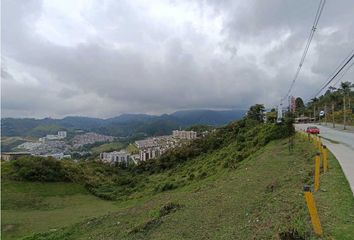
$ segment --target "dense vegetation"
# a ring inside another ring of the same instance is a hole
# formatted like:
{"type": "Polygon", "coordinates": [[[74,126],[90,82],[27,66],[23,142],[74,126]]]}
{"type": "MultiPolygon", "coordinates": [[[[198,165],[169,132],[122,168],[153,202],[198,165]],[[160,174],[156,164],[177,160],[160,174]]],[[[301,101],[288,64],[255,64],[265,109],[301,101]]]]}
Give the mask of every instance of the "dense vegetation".
{"type": "Polygon", "coordinates": [[[151,173],[159,172],[173,167],[181,163],[190,159],[201,155],[210,153],[218,149],[229,146],[232,143],[237,145],[236,148],[238,152],[236,155],[225,159],[225,166],[234,164],[241,161],[260,148],[272,140],[287,137],[294,133],[291,126],[286,123],[277,125],[271,124],[263,124],[258,121],[247,118],[242,119],[242,120],[234,122],[211,133],[205,137],[195,140],[191,144],[176,148],[169,151],[158,159],[147,161],[137,167],[137,171],[147,171],[151,173]]]}
{"type": "Polygon", "coordinates": [[[306,106],[301,98],[296,98],[296,116],[304,115],[310,117],[315,117],[317,120],[343,124],[344,122],[349,125],[354,125],[354,114],[352,101],[354,98],[354,92],[352,89],[354,88],[354,84],[347,82],[342,82],[339,88],[331,87],[322,95],[318,97],[312,98],[306,106]],[[320,110],[326,112],[326,115],[320,118],[319,114],[320,110]]]}
{"type": "Polygon", "coordinates": [[[47,182],[53,182],[70,181],[70,179],[68,178],[66,169],[63,166],[63,162],[57,161],[53,158],[50,157],[48,158],[29,156],[27,157],[23,157],[15,161],[11,161],[8,166],[4,165],[7,170],[8,171],[4,173],[5,177],[7,174],[11,179],[18,180],[34,181],[47,182]]]}

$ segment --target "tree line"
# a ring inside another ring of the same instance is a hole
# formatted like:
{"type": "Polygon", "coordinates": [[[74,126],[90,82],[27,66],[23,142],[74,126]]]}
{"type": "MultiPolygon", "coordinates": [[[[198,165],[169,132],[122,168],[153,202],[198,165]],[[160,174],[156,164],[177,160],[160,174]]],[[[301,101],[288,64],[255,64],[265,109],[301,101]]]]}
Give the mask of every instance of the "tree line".
{"type": "Polygon", "coordinates": [[[354,125],[353,119],[353,115],[354,110],[352,104],[352,100],[354,96],[353,88],[354,90],[354,84],[348,81],[344,81],[346,82],[341,82],[340,87],[336,88],[332,86],[321,96],[312,98],[309,102],[305,105],[303,101],[300,97],[296,98],[295,103],[295,116],[298,117],[302,116],[309,117],[314,119],[314,121],[326,124],[330,122],[334,128],[337,123],[343,124],[343,128],[346,129],[346,126],[350,125],[354,125]]]}

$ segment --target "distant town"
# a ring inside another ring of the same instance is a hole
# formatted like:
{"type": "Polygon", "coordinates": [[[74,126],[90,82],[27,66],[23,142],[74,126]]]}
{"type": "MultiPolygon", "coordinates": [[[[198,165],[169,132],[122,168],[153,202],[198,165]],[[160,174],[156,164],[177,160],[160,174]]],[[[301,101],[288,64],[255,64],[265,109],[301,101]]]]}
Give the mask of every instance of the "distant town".
{"type": "MultiPolygon", "coordinates": [[[[2,153],[1,158],[3,160],[11,160],[19,157],[28,155],[46,157],[52,157],[59,160],[67,158],[73,158],[73,155],[80,156],[91,155],[91,152],[84,149],[83,148],[88,145],[109,143],[118,139],[114,137],[92,132],[83,133],[81,132],[68,139],[68,135],[66,131],[58,131],[56,135],[50,134],[40,138],[36,141],[28,141],[21,144],[16,147],[17,152],[6,152],[2,153]]],[[[197,132],[193,131],[177,130],[173,130],[171,135],[157,136],[135,141],[133,144],[137,151],[131,152],[124,149],[117,151],[100,152],[97,160],[114,165],[121,164],[126,166],[130,164],[138,164],[143,161],[156,158],[160,156],[168,150],[172,149],[197,138],[197,132]]],[[[204,131],[203,135],[207,133],[204,131]]]]}

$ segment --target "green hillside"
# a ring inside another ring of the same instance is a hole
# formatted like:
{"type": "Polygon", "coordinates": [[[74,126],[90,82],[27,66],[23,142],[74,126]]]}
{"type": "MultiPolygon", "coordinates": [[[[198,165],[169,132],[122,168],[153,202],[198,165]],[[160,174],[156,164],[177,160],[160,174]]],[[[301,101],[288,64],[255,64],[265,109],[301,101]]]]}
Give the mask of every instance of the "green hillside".
{"type": "Polygon", "coordinates": [[[23,143],[27,140],[26,139],[19,137],[1,137],[1,151],[4,152],[9,152],[13,150],[14,148],[23,143]]]}
{"type": "MultiPolygon", "coordinates": [[[[84,189],[69,183],[48,184],[3,182],[3,210],[2,232],[3,239],[12,239],[35,232],[47,231],[25,239],[189,239],[271,239],[284,232],[296,232],[300,235],[310,238],[312,234],[302,192],[303,183],[312,183],[311,176],[314,150],[310,144],[296,140],[293,154],[288,151],[287,140],[273,142],[244,161],[235,169],[227,169],[183,188],[137,199],[121,202],[112,202],[100,200],[87,194],[84,189]]],[[[316,194],[320,215],[326,235],[326,239],[351,239],[354,233],[353,225],[354,219],[349,213],[354,211],[354,200],[339,166],[332,155],[330,161],[331,171],[321,179],[325,190],[316,194]]],[[[195,164],[191,163],[187,168],[191,168],[195,164]]]]}
{"type": "Polygon", "coordinates": [[[100,145],[96,147],[93,147],[91,150],[93,153],[98,154],[102,152],[118,151],[124,148],[125,146],[125,144],[121,142],[112,142],[108,143],[105,143],[100,145]]]}
{"type": "Polygon", "coordinates": [[[80,222],[87,218],[102,215],[119,209],[114,202],[104,201],[97,198],[88,193],[83,187],[77,184],[69,183],[41,183],[10,181],[2,181],[2,239],[16,239],[34,232],[48,231],[80,222]]]}
{"type": "MultiPolygon", "coordinates": [[[[160,158],[136,167],[124,169],[88,162],[75,163],[66,161],[53,163],[49,160],[27,159],[11,164],[3,164],[2,199],[3,197],[2,232],[3,239],[14,239],[26,236],[25,239],[216,239],[317,239],[312,232],[302,190],[304,184],[312,184],[314,148],[312,144],[298,137],[294,138],[294,146],[290,149],[288,136],[292,130],[286,126],[263,124],[248,120],[242,120],[219,129],[205,138],[169,152],[160,158]],[[26,179],[31,180],[70,181],[67,183],[51,183],[21,182],[26,179]],[[18,169],[16,173],[12,172],[11,168],[18,169]],[[93,197],[89,192],[102,198],[93,197]],[[80,186],[69,182],[78,182],[80,186]]],[[[354,213],[354,199],[337,161],[330,155],[330,172],[321,177],[321,190],[315,195],[325,235],[323,239],[351,239],[354,234],[354,217],[350,213],[354,213]]]]}

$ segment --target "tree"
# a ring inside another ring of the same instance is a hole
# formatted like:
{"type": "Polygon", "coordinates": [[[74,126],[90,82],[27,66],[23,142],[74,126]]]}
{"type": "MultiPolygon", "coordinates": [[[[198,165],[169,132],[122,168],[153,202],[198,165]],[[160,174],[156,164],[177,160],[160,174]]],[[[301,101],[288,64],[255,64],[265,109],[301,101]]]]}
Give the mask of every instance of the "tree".
{"type": "Polygon", "coordinates": [[[266,116],[267,122],[274,123],[276,122],[277,117],[277,113],[278,112],[274,111],[270,110],[272,111],[266,113],[266,116]]]}
{"type": "Polygon", "coordinates": [[[303,98],[298,97],[297,99],[296,97],[295,104],[295,108],[297,112],[302,113],[303,113],[305,109],[305,105],[302,99],[303,98]]]}
{"type": "Polygon", "coordinates": [[[311,99],[312,103],[311,103],[313,106],[313,111],[314,121],[316,121],[316,105],[318,101],[318,99],[319,98],[315,97],[311,99]]]}
{"type": "Polygon", "coordinates": [[[324,119],[325,125],[327,125],[327,121],[328,109],[327,107],[330,102],[331,91],[328,89],[324,95],[320,96],[318,104],[318,108],[321,108],[322,111],[324,111],[324,119]]]}
{"type": "Polygon", "coordinates": [[[346,98],[348,98],[349,102],[348,106],[350,110],[350,99],[349,101],[350,96],[351,88],[353,88],[354,86],[351,82],[347,81],[345,82],[341,82],[341,85],[340,92],[342,92],[343,96],[343,128],[346,129],[346,98]]]}
{"type": "Polygon", "coordinates": [[[263,122],[264,113],[265,109],[263,104],[257,104],[252,106],[251,106],[248,112],[247,113],[247,118],[250,119],[260,122],[263,122]]]}
{"type": "Polygon", "coordinates": [[[329,97],[332,107],[332,125],[334,129],[335,127],[335,121],[334,117],[335,103],[337,102],[338,98],[339,97],[338,92],[337,92],[335,87],[330,86],[329,89],[331,91],[331,95],[330,93],[329,97]]]}

